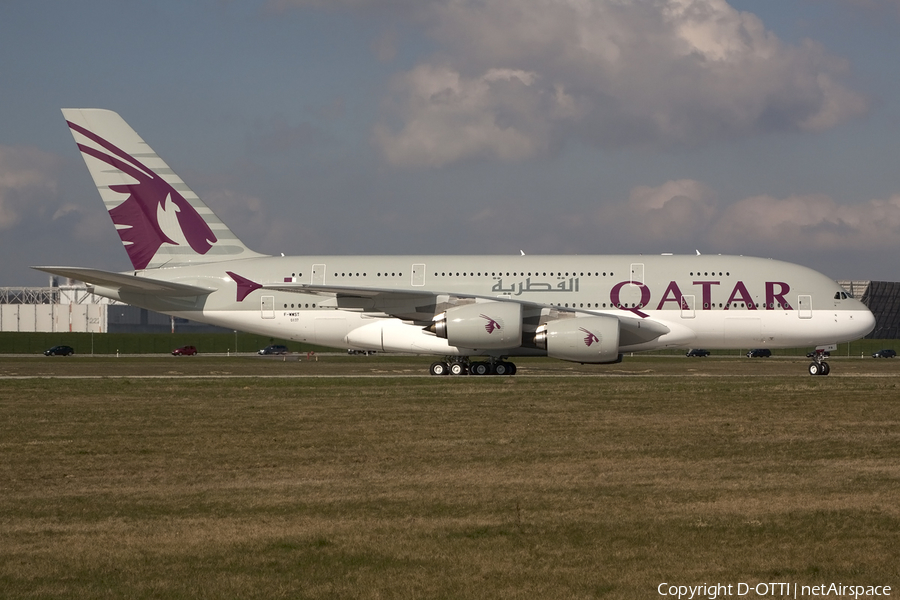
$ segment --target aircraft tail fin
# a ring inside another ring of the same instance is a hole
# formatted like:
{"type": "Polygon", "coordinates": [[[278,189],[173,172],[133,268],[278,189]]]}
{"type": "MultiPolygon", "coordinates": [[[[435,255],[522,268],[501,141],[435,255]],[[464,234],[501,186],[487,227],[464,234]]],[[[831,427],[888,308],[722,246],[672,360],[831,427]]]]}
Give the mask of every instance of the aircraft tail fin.
{"type": "Polygon", "coordinates": [[[63,114],[133,265],[136,270],[263,256],[246,247],[230,230],[116,112],[100,109],[62,109],[63,114]]]}

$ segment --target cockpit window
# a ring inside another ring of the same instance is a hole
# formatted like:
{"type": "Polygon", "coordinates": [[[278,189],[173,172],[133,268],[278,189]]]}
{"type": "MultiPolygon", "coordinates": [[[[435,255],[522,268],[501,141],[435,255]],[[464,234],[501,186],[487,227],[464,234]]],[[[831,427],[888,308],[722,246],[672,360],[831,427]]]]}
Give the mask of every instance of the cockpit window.
{"type": "Polygon", "coordinates": [[[836,292],[834,298],[836,300],[845,300],[849,298],[853,298],[849,294],[843,291],[839,291],[841,292],[836,292]]]}

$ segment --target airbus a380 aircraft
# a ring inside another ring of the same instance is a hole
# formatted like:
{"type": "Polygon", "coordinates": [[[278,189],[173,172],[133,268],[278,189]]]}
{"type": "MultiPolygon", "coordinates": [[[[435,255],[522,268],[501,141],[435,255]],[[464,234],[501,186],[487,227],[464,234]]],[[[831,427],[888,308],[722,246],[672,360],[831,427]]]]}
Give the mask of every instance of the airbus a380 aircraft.
{"type": "MultiPolygon", "coordinates": [[[[861,338],[875,327],[874,315],[830,278],[805,267],[773,260],[738,256],[609,255],[593,256],[267,256],[249,250],[116,112],[98,109],[63,109],[66,120],[135,269],[121,273],[74,267],[36,267],[42,271],[86,282],[96,294],[174,316],[264,335],[341,348],[419,353],[441,356],[431,367],[431,374],[515,374],[515,365],[506,359],[515,356],[545,356],[574,362],[599,364],[619,362],[623,352],[694,347],[721,349],[825,346],[861,338]]],[[[828,375],[830,368],[819,356],[808,368],[812,375],[828,375]]]]}

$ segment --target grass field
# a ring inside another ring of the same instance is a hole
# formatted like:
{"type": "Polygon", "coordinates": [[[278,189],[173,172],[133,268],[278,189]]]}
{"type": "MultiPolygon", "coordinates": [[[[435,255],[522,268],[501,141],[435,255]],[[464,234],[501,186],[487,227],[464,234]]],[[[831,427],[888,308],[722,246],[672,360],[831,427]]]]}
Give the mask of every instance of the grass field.
{"type": "Polygon", "coordinates": [[[654,598],[659,584],[684,585],[790,582],[806,586],[833,583],[900,586],[900,360],[834,359],[830,377],[809,377],[804,359],[701,359],[638,357],[604,368],[522,359],[517,377],[420,377],[431,360],[402,357],[324,357],[318,362],[250,357],[75,358],[1,358],[0,372],[0,598],[654,598]]]}
{"type": "MultiPolygon", "coordinates": [[[[38,355],[54,345],[67,345],[73,347],[76,355],[159,354],[168,354],[175,348],[186,345],[195,345],[201,354],[222,353],[253,353],[270,344],[283,344],[296,353],[335,351],[346,351],[346,348],[330,349],[305,343],[240,332],[228,333],[110,333],[96,334],[80,332],[57,333],[43,332],[0,332],[0,356],[5,354],[22,355],[38,355]]],[[[868,356],[883,348],[895,348],[900,344],[900,340],[883,340],[863,339],[848,343],[840,343],[832,355],[836,357],[853,357],[868,356]]],[[[794,357],[803,356],[812,348],[795,348],[791,349],[772,349],[774,356],[794,357]]],[[[748,349],[738,350],[716,350],[713,355],[741,357],[748,349]]],[[[683,356],[685,349],[658,352],[662,354],[683,356]]]]}

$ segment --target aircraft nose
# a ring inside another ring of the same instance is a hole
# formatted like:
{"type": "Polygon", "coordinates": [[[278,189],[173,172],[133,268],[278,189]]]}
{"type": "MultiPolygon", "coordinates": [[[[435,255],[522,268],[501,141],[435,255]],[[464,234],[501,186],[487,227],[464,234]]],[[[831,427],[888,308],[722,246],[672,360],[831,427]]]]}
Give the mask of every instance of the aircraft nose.
{"type": "Polygon", "coordinates": [[[876,320],[874,314],[866,306],[865,310],[861,310],[854,313],[852,317],[853,320],[858,333],[858,337],[864,337],[874,330],[876,324],[876,320]]]}

